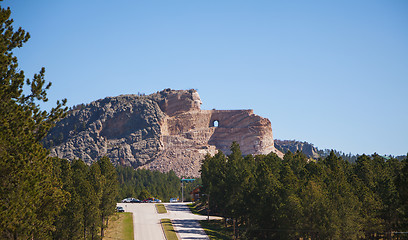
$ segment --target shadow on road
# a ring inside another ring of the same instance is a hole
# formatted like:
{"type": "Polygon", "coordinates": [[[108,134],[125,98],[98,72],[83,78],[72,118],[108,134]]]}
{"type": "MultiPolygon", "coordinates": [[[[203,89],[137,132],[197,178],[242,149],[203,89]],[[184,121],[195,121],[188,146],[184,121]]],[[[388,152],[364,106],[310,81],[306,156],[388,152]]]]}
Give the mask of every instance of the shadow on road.
{"type": "Polygon", "coordinates": [[[186,219],[188,220],[172,220],[173,226],[174,226],[179,230],[176,232],[188,238],[182,238],[185,239],[208,239],[207,235],[205,233],[201,228],[200,223],[196,220],[190,220],[186,219]]]}
{"type": "Polygon", "coordinates": [[[178,204],[168,204],[167,206],[166,204],[166,209],[169,211],[183,211],[185,212],[188,208],[187,206],[178,204]]]}

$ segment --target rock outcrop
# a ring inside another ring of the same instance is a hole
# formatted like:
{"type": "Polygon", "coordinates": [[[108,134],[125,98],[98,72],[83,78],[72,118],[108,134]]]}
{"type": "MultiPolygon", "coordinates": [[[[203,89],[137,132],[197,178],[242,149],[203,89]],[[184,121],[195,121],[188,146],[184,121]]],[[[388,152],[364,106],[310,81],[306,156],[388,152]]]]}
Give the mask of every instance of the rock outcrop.
{"type": "Polygon", "coordinates": [[[280,151],[284,153],[290,151],[294,153],[298,151],[302,152],[309,158],[318,159],[320,156],[318,152],[318,149],[311,144],[307,142],[303,142],[292,140],[279,140],[275,139],[274,142],[275,147],[280,151]]]}
{"type": "Polygon", "coordinates": [[[59,122],[51,131],[43,143],[51,150],[51,155],[69,159],[80,158],[87,162],[93,162],[106,154],[114,163],[157,170],[164,172],[174,170],[178,176],[199,176],[201,161],[206,154],[215,154],[218,149],[228,154],[230,146],[234,140],[239,143],[243,154],[267,154],[274,152],[282,157],[282,153],[275,149],[270,120],[254,114],[252,110],[200,110],[201,100],[196,90],[173,90],[167,89],[147,96],[133,95],[125,95],[98,100],[86,105],[79,106],[69,112],[68,116],[59,122]]]}

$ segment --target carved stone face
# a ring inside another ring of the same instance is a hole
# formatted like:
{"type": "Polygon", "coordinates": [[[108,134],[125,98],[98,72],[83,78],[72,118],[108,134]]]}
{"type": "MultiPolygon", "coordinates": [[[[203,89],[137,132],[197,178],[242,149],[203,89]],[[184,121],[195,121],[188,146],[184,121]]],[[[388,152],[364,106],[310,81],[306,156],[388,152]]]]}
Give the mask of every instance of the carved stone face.
{"type": "Polygon", "coordinates": [[[202,102],[198,93],[198,91],[197,93],[196,91],[192,93],[192,98],[194,102],[194,107],[198,108],[199,110],[201,107],[202,102]]]}

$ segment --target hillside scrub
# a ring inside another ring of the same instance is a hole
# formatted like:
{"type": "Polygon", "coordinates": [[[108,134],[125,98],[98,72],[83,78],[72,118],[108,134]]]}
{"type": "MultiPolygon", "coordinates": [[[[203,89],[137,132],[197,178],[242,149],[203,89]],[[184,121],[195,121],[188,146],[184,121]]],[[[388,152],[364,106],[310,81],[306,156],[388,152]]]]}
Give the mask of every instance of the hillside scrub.
{"type": "Polygon", "coordinates": [[[236,238],[249,239],[369,239],[376,237],[391,237],[396,232],[403,232],[408,230],[408,207],[407,188],[408,156],[402,161],[395,159],[386,159],[376,154],[369,156],[365,155],[359,156],[355,163],[351,163],[336,156],[333,152],[325,158],[310,162],[305,155],[300,152],[292,153],[287,151],[283,160],[274,154],[254,156],[250,155],[243,157],[238,144],[234,142],[231,147],[231,154],[227,156],[220,152],[214,156],[206,156],[202,165],[201,174],[203,185],[203,190],[210,207],[210,214],[217,214],[229,219],[232,224],[236,238]]]}

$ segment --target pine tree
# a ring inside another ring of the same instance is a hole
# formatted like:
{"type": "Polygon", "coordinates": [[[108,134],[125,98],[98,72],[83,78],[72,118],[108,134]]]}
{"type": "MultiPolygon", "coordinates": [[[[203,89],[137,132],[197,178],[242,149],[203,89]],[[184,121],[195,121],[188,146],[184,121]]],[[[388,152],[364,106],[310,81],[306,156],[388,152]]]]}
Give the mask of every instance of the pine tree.
{"type": "Polygon", "coordinates": [[[116,199],[118,194],[118,183],[116,170],[108,157],[103,157],[97,161],[100,169],[101,175],[101,190],[102,188],[101,195],[100,208],[101,216],[101,237],[104,237],[104,230],[108,225],[109,216],[115,212],[116,203],[116,199]]]}
{"type": "Polygon", "coordinates": [[[72,233],[73,233],[72,229],[75,229],[75,225],[78,221],[73,217],[76,216],[75,211],[80,203],[78,198],[74,191],[73,174],[71,167],[71,163],[65,159],[53,158],[53,163],[55,171],[59,177],[62,183],[63,189],[68,194],[67,203],[58,216],[58,220],[54,223],[56,230],[53,234],[53,239],[72,239],[73,237],[72,233]]]}
{"type": "Polygon", "coordinates": [[[89,233],[91,240],[97,239],[98,234],[99,230],[99,226],[101,225],[101,211],[99,207],[101,203],[102,199],[102,177],[100,167],[98,163],[93,163],[90,167],[89,172],[87,177],[91,187],[90,191],[88,195],[88,199],[85,205],[86,209],[85,213],[87,220],[87,226],[89,233]]]}
{"type": "Polygon", "coordinates": [[[52,84],[45,85],[44,74],[44,68],[30,80],[26,78],[23,71],[18,69],[18,60],[13,54],[13,49],[22,47],[28,40],[30,36],[20,27],[16,32],[12,26],[13,21],[10,17],[11,10],[0,7],[0,239],[25,239],[29,238],[40,239],[47,239],[51,237],[51,233],[54,229],[54,219],[66,202],[66,196],[59,181],[54,177],[52,161],[48,156],[48,151],[44,149],[40,142],[56,121],[64,115],[67,109],[63,107],[67,101],[57,102],[57,106],[49,112],[41,110],[37,102],[44,102],[48,101],[46,92],[52,84]],[[30,89],[29,95],[25,95],[22,89],[26,83],[30,89]]]}
{"type": "Polygon", "coordinates": [[[398,189],[399,195],[399,203],[400,201],[399,213],[400,217],[399,226],[402,231],[408,231],[408,153],[406,157],[402,162],[401,165],[401,170],[396,179],[396,184],[398,189]]]}

